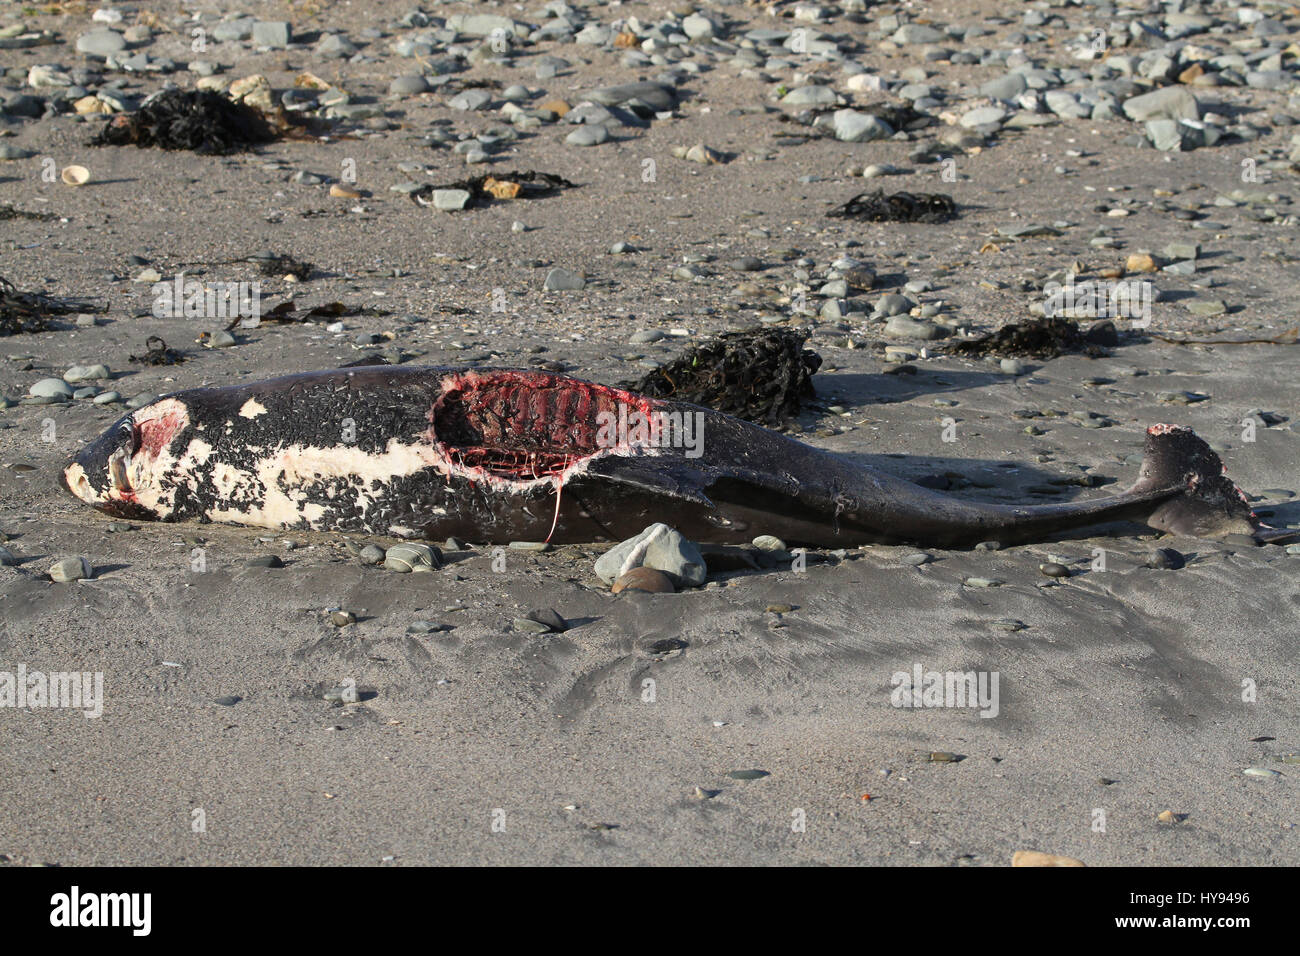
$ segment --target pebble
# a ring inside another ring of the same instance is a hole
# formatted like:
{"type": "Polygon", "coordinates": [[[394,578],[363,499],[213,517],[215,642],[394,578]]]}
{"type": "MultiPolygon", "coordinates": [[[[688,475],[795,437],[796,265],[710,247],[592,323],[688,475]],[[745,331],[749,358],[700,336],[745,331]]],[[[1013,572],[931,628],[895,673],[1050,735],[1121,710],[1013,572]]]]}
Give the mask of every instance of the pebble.
{"type": "Polygon", "coordinates": [[[603,125],[595,125],[589,124],[583,126],[567,135],[565,141],[567,145],[581,147],[593,147],[606,142],[609,138],[609,130],[603,125]]]}
{"type": "Polygon", "coordinates": [[[74,393],[73,389],[62,378],[45,378],[34,383],[29,390],[29,395],[39,398],[46,398],[61,401],[71,400],[74,393]]]}
{"type": "Polygon", "coordinates": [[[558,633],[568,630],[568,623],[552,608],[531,609],[526,616],[529,620],[541,624],[550,631],[558,633]]]}
{"type": "Polygon", "coordinates": [[[549,271],[545,280],[544,287],[547,291],[579,291],[585,288],[586,281],[582,276],[568,270],[560,268],[554,268],[549,271]]]}
{"type": "Polygon", "coordinates": [[[1052,562],[1039,564],[1039,569],[1041,573],[1050,578],[1064,578],[1069,577],[1071,573],[1069,568],[1063,564],[1052,562]]]}
{"type": "Polygon", "coordinates": [[[1171,548],[1162,548],[1150,552],[1144,560],[1144,567],[1154,569],[1172,570],[1181,569],[1185,564],[1185,559],[1181,553],[1171,548]]]}
{"type": "Polygon", "coordinates": [[[963,580],[965,586],[973,588],[991,588],[1001,586],[1004,582],[998,579],[981,577],[970,577],[963,580]]]}
{"type": "Polygon", "coordinates": [[[786,547],[785,543],[778,537],[770,535],[760,535],[752,540],[752,545],[762,551],[768,552],[785,551],[786,547]]]}
{"type": "Polygon", "coordinates": [[[247,567],[276,569],[284,567],[283,561],[276,555],[264,555],[251,558],[246,563],[247,567]]]}
{"type": "Polygon", "coordinates": [[[442,564],[440,551],[432,546],[419,543],[402,543],[388,548],[384,554],[383,565],[385,569],[399,573],[428,572],[441,568],[442,564]]]}
{"type": "Polygon", "coordinates": [[[636,567],[621,575],[612,582],[611,589],[612,593],[617,594],[625,590],[630,590],[651,593],[674,593],[675,589],[671,581],[663,572],[647,567],[636,567]]]}
{"type": "Polygon", "coordinates": [[[707,567],[698,547],[674,529],[661,523],[649,526],[638,535],[620,543],[604,553],[595,563],[595,574],[607,584],[612,584],[622,573],[635,567],[645,566],[665,573],[674,582],[681,582],[688,586],[702,586],[707,576],[707,567]]]}
{"type": "Polygon", "coordinates": [[[86,381],[110,379],[111,375],[107,366],[102,364],[92,365],[75,365],[69,368],[63,375],[63,381],[70,383],[76,383],[86,381]]]}
{"type": "Polygon", "coordinates": [[[241,702],[243,698],[237,695],[226,695],[214,699],[213,702],[219,706],[230,707],[234,706],[241,702]]]}
{"type": "Polygon", "coordinates": [[[512,541],[507,545],[511,550],[530,552],[542,553],[550,550],[550,544],[546,542],[526,541],[512,541]]]}
{"type": "Polygon", "coordinates": [[[77,52],[101,58],[105,58],[126,49],[127,44],[126,40],[122,34],[110,29],[105,28],[93,30],[81,35],[74,44],[77,52]]]}
{"type": "Polygon", "coordinates": [[[55,583],[68,583],[93,577],[93,569],[89,560],[84,555],[57,560],[48,570],[48,575],[55,583]]]}
{"type": "Polygon", "coordinates": [[[902,563],[911,566],[920,566],[932,562],[934,559],[931,554],[924,552],[914,552],[904,555],[901,559],[902,563]]]}
{"type": "Polygon", "coordinates": [[[432,193],[431,200],[434,208],[443,211],[453,211],[463,209],[471,198],[471,192],[461,189],[435,189],[432,193]]]}
{"type": "Polygon", "coordinates": [[[516,630],[528,633],[536,633],[538,634],[549,633],[553,630],[544,623],[526,617],[512,619],[512,625],[516,630]]]}

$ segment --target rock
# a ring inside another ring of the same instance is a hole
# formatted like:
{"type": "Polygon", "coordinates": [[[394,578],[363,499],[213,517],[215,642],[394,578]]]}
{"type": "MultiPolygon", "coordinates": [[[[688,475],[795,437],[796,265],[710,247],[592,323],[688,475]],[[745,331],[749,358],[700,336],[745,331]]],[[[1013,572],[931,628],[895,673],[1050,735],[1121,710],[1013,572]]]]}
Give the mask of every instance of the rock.
{"type": "Polygon", "coordinates": [[[632,569],[615,579],[611,587],[612,593],[617,594],[626,590],[650,593],[675,593],[675,588],[667,575],[660,571],[646,567],[637,567],[632,569]]]}
{"type": "Polygon", "coordinates": [[[1161,88],[1148,93],[1126,99],[1123,104],[1123,112],[1134,122],[1146,122],[1157,119],[1174,120],[1185,119],[1200,120],[1200,106],[1195,96],[1185,87],[1175,85],[1161,88]]]}
{"type": "Polygon", "coordinates": [[[578,291],[585,288],[586,281],[582,276],[570,271],[560,268],[552,268],[547,276],[543,288],[548,291],[578,291]]]}
{"type": "Polygon", "coordinates": [[[643,105],[654,112],[669,112],[676,106],[676,96],[672,88],[656,83],[647,81],[600,88],[586,93],[583,98],[589,101],[606,107],[624,105],[634,106],[643,105]]]}
{"type": "Polygon", "coordinates": [[[395,77],[389,84],[388,93],[394,96],[406,96],[419,94],[429,90],[428,84],[422,75],[414,74],[395,77]]]}
{"type": "Polygon", "coordinates": [[[646,528],[642,533],[615,546],[600,557],[595,564],[596,575],[608,585],[631,569],[644,566],[664,572],[674,584],[698,586],[704,583],[707,575],[707,567],[698,547],[672,528],[662,523],[656,523],[646,528]]]}
{"type": "Polygon", "coordinates": [[[1173,570],[1183,568],[1185,560],[1182,554],[1173,548],[1162,548],[1151,552],[1145,559],[1144,567],[1154,569],[1173,570]]]}
{"type": "Polygon", "coordinates": [[[568,629],[568,623],[553,608],[532,609],[526,614],[527,619],[541,624],[551,632],[559,633],[568,629]]]}
{"type": "Polygon", "coordinates": [[[1154,257],[1147,253],[1136,253],[1128,256],[1124,267],[1125,273],[1145,273],[1156,272],[1159,266],[1154,257]]]}
{"type": "Polygon", "coordinates": [[[1070,569],[1066,566],[1062,564],[1054,562],[1039,564],[1039,571],[1046,576],[1052,578],[1065,578],[1070,576],[1070,569]]]}
{"type": "Polygon", "coordinates": [[[71,87],[72,83],[71,75],[54,66],[39,64],[31,66],[27,75],[27,85],[33,88],[71,87]]]}
{"type": "Polygon", "coordinates": [[[86,381],[110,379],[111,375],[108,367],[102,364],[92,365],[75,365],[69,368],[63,375],[63,380],[68,383],[74,383],[86,381]]]}
{"type": "Polygon", "coordinates": [[[895,131],[886,123],[873,115],[849,109],[835,111],[832,118],[835,138],[845,142],[865,142],[891,137],[895,131]]]}
{"type": "Polygon", "coordinates": [[[826,106],[833,105],[838,101],[838,97],[832,88],[818,85],[808,85],[791,90],[783,96],[780,102],[784,105],[799,106],[826,106]]]}
{"type": "Polygon", "coordinates": [[[1202,317],[1210,317],[1224,314],[1228,311],[1226,305],[1222,300],[1194,299],[1185,303],[1186,310],[1194,315],[1202,317]]]}
{"type": "Polygon", "coordinates": [[[222,42],[246,40],[251,37],[256,20],[251,17],[241,17],[233,20],[227,20],[216,24],[212,29],[212,38],[222,42]]]}
{"type": "Polygon", "coordinates": [[[434,208],[444,211],[452,211],[464,209],[471,198],[471,192],[461,189],[437,189],[432,192],[431,200],[434,208]]]}
{"type": "Polygon", "coordinates": [[[429,572],[442,566],[441,555],[437,548],[419,543],[402,543],[388,548],[384,557],[384,569],[400,573],[429,572]]]}
{"type": "Polygon", "coordinates": [[[1084,867],[1085,863],[1073,858],[1029,850],[1021,850],[1014,853],[1012,861],[1012,867],[1084,867]]]}
{"type": "Polygon", "coordinates": [[[481,110],[491,103],[492,95],[485,89],[469,89],[458,94],[447,101],[447,105],[454,109],[464,111],[476,111],[481,110]]]}
{"type": "Polygon", "coordinates": [[[979,91],[980,95],[993,99],[1011,101],[1026,91],[1027,85],[1024,75],[1020,73],[1009,73],[1001,77],[987,82],[980,86],[979,91]]]}
{"type": "Polygon", "coordinates": [[[959,120],[960,126],[968,129],[985,125],[1000,124],[1008,115],[1006,111],[997,106],[986,106],[973,109],[963,114],[959,120]]]}
{"type": "Polygon", "coordinates": [[[719,35],[719,27],[712,19],[699,13],[693,13],[682,20],[682,30],[688,38],[693,39],[710,38],[719,35]]]}
{"type": "Polygon", "coordinates": [[[607,127],[603,125],[584,125],[565,136],[565,143],[572,146],[583,147],[590,147],[599,145],[609,140],[609,133],[607,127]]]}
{"type": "Polygon", "coordinates": [[[485,14],[453,14],[447,18],[446,25],[448,29],[467,36],[487,37],[498,31],[522,38],[528,35],[529,30],[526,25],[504,16],[485,14]]]}
{"type": "Polygon", "coordinates": [[[1014,375],[1019,375],[1025,372],[1025,364],[1016,358],[1002,358],[999,363],[1000,370],[1005,374],[1014,375]]]}
{"type": "Polygon", "coordinates": [[[69,400],[73,397],[73,389],[61,378],[46,378],[38,381],[31,386],[28,394],[34,397],[45,398],[51,398],[62,401],[69,400]]]}
{"type": "Polygon", "coordinates": [[[698,143],[688,148],[674,148],[674,155],[681,159],[703,165],[718,164],[725,161],[722,154],[702,143],[698,143]]]}
{"type": "Polygon", "coordinates": [[[69,583],[77,580],[93,578],[93,568],[88,559],[83,556],[64,558],[55,562],[48,570],[49,577],[56,583],[69,583]]]}
{"type": "Polygon", "coordinates": [[[753,539],[752,545],[762,551],[769,552],[780,552],[786,550],[786,543],[777,537],[772,535],[760,535],[753,539]]]}
{"type": "Polygon", "coordinates": [[[942,329],[929,322],[913,320],[905,316],[898,315],[890,318],[885,327],[885,334],[894,337],[930,340],[941,338],[946,333],[942,329]]]}
{"type": "Polygon", "coordinates": [[[893,42],[900,45],[927,44],[940,43],[946,39],[946,35],[938,30],[924,24],[912,23],[906,23],[899,27],[890,37],[893,42]]]}
{"type": "Polygon", "coordinates": [[[111,55],[123,51],[128,44],[121,33],[105,28],[90,31],[80,36],[77,40],[75,46],[76,51],[87,55],[102,58],[106,58],[111,55]]]}
{"type": "Polygon", "coordinates": [[[283,49],[289,46],[291,38],[291,28],[289,22],[279,21],[255,21],[251,33],[251,39],[254,46],[260,48],[283,49]]]}

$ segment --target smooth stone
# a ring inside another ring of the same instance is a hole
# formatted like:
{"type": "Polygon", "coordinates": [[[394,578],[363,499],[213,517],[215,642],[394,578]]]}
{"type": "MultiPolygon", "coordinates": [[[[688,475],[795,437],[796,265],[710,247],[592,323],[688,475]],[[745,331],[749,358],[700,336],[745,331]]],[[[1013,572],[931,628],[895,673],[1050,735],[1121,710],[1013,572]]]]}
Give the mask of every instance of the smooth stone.
{"type": "Polygon", "coordinates": [[[886,123],[873,115],[849,109],[835,111],[832,118],[832,127],[836,139],[845,142],[866,142],[891,137],[895,131],[886,123]]]}
{"type": "Polygon", "coordinates": [[[287,47],[291,40],[291,28],[289,23],[284,21],[256,21],[253,26],[251,34],[251,40],[254,46],[260,48],[283,49],[287,47]]]}
{"type": "Polygon", "coordinates": [[[689,586],[700,586],[707,578],[707,566],[697,545],[687,539],[679,532],[663,523],[657,523],[649,526],[637,536],[622,542],[603,554],[594,565],[598,577],[607,584],[612,584],[620,575],[633,568],[643,566],[664,572],[675,582],[679,581],[689,586]]]}
{"type": "Polygon", "coordinates": [[[432,192],[432,202],[435,208],[444,211],[451,211],[463,209],[471,198],[471,192],[461,189],[437,189],[432,192]]]}
{"type": "Polygon", "coordinates": [[[609,138],[609,133],[607,127],[603,125],[584,125],[565,136],[566,145],[581,147],[593,147],[606,142],[609,138]]]}
{"type": "Polygon", "coordinates": [[[783,96],[780,102],[784,105],[799,106],[825,106],[834,105],[839,98],[831,87],[816,85],[808,85],[791,90],[783,96]]]}
{"type": "Polygon", "coordinates": [[[51,579],[58,583],[69,583],[77,580],[93,578],[93,569],[88,559],[81,556],[64,558],[56,562],[49,568],[48,573],[51,579]]]}
{"type": "Polygon", "coordinates": [[[400,573],[406,573],[435,570],[442,566],[440,551],[434,547],[418,543],[402,543],[388,548],[384,554],[383,565],[385,569],[400,573]]]}
{"type": "Polygon", "coordinates": [[[111,377],[108,367],[102,363],[92,365],[75,365],[71,367],[64,373],[63,378],[65,382],[72,383],[95,380],[103,380],[111,377]]]}
{"type": "Polygon", "coordinates": [[[1161,548],[1150,552],[1144,562],[1144,567],[1153,569],[1174,570],[1182,568],[1185,564],[1185,560],[1182,554],[1175,549],[1167,548],[1161,548]]]}
{"type": "Polygon", "coordinates": [[[1177,120],[1181,119],[1200,120],[1200,106],[1195,96],[1185,87],[1178,85],[1172,85],[1147,93],[1126,99],[1122,108],[1125,115],[1135,122],[1145,122],[1153,120],[1177,120]]]}
{"type": "Polygon", "coordinates": [[[617,594],[627,591],[634,591],[648,593],[675,593],[675,588],[667,575],[660,571],[647,567],[638,567],[631,569],[614,580],[611,586],[612,593],[617,594]]]}
{"type": "Polygon", "coordinates": [[[885,327],[885,333],[890,336],[926,340],[931,340],[943,337],[945,331],[931,323],[923,321],[916,321],[901,315],[890,318],[885,327]]]}
{"type": "Polygon", "coordinates": [[[959,122],[962,127],[969,129],[975,127],[1001,123],[1007,116],[1007,112],[999,107],[987,106],[971,110],[962,115],[959,122]]]}
{"type": "Polygon", "coordinates": [[[416,95],[428,91],[430,87],[422,75],[405,75],[394,78],[389,84],[388,91],[389,95],[401,96],[416,95]]]}
{"type": "Polygon", "coordinates": [[[585,288],[586,281],[582,276],[570,271],[560,268],[552,268],[547,276],[543,288],[548,291],[578,291],[585,288]]]}
{"type": "Polygon", "coordinates": [[[102,58],[106,58],[125,49],[127,45],[126,39],[118,32],[104,28],[90,31],[80,36],[75,43],[75,48],[77,52],[102,58]]]}
{"type": "Polygon", "coordinates": [[[552,632],[559,633],[568,629],[568,623],[552,608],[531,609],[526,615],[527,619],[541,624],[552,632]]]}
{"type": "Polygon", "coordinates": [[[72,388],[62,378],[46,378],[38,381],[31,386],[28,394],[34,397],[62,400],[72,399],[74,393],[72,388]]]}

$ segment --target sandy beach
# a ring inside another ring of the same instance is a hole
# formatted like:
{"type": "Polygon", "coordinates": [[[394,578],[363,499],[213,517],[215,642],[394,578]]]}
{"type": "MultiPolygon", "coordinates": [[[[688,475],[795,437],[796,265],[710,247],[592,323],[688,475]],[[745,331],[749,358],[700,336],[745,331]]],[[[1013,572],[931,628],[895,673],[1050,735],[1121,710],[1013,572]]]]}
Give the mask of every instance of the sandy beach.
{"type": "Polygon", "coordinates": [[[375,353],[405,365],[547,368],[601,383],[625,382],[718,333],[761,325],[811,328],[817,394],[788,430],[802,441],[970,500],[1043,504],[1115,494],[1136,480],[1146,426],[1165,421],[1195,428],[1270,525],[1297,528],[1296,266],[1297,10],[1293,7],[1003,6],[975,0],[932,5],[924,15],[898,5],[594,4],[546,5],[425,4],[381,1],[363,6],[251,4],[249,17],[293,23],[287,48],[212,36],[234,13],[214,2],[122,4],[120,21],[80,11],[0,14],[0,37],[53,32],[51,42],[1,47],[0,206],[51,217],[4,221],[0,273],[18,289],[103,305],[0,340],[0,547],[0,672],[102,674],[102,710],[0,705],[0,863],[8,865],[755,865],[1004,866],[1029,849],[1103,866],[1300,864],[1296,792],[1300,548],[1170,536],[1133,524],[997,551],[885,546],[813,550],[806,569],[712,570],[705,586],[672,594],[612,593],[593,570],[609,541],[526,552],[469,541],[431,574],[396,574],[355,557],[382,536],[117,520],[91,510],[59,487],[63,465],[142,397],[344,365],[375,353]],[[219,156],[87,143],[110,115],[14,104],[73,86],[139,100],[168,82],[194,89],[198,60],[226,83],[260,73],[278,98],[308,72],[370,109],[319,117],[318,135],[219,156]],[[1051,279],[1148,278],[1159,290],[1146,328],[1120,317],[1114,348],[1013,362],[950,354],[951,341],[1029,318],[1051,279]],[[257,282],[261,312],[343,303],[343,314],[231,330],[233,345],[211,348],[224,320],[154,315],[155,284],[183,273],[202,282],[257,282]],[[1158,149],[1144,120],[1092,117],[1087,96],[1116,79],[1193,94],[1215,141],[1158,149]],[[552,172],[575,185],[554,195],[447,211],[411,201],[410,188],[517,170],[552,172]],[[609,120],[514,122],[513,112],[672,75],[676,103],[645,118],[616,104],[609,120]],[[959,216],[943,223],[836,220],[826,212],[873,188],[951,195],[959,216]],[[897,706],[897,674],[996,674],[997,706],[897,706]],[[855,142],[837,138],[836,111],[916,102],[929,124],[855,142]],[[79,36],[141,27],[122,53],[174,61],[172,69],[117,69],[75,47],[79,36]],[[121,400],[27,401],[35,383],[98,363],[109,376],[82,382],[121,400]],[[980,91],[1017,70],[1055,71],[1053,109],[980,91]],[[263,275],[249,258],[269,250],[314,264],[305,281],[263,275]],[[844,256],[870,264],[872,288],[823,291],[844,256]],[[449,16],[513,17],[506,54],[472,21],[449,33],[449,16]],[[563,632],[533,633],[517,620],[548,607],[568,622],[563,632]],[[178,365],[135,362],[155,335],[184,356],[178,365]],[[50,565],[81,555],[93,576],[58,584],[50,565]],[[47,180],[45,160],[90,171],[86,185],[47,180]],[[33,65],[57,65],[69,84],[30,86],[33,65]],[[1141,22],[1162,34],[1118,45],[1115,26],[1141,22]],[[1111,38],[1091,60],[1074,54],[1095,26],[1111,38]],[[581,289],[546,289],[555,269],[583,277],[581,289]],[[425,92],[391,92],[395,77],[425,77],[425,92]],[[1148,567],[1155,549],[1177,551],[1179,568],[1148,567]],[[720,161],[699,163],[673,154],[698,143],[720,161]],[[598,126],[609,138],[585,147],[566,137],[598,126]],[[1139,65],[1172,48],[1171,65],[1144,75],[1139,65]],[[899,316],[923,324],[925,338],[900,336],[899,316]],[[194,24],[209,31],[205,52],[190,49],[194,24]],[[449,103],[476,91],[489,96],[477,109],[449,103]]]}

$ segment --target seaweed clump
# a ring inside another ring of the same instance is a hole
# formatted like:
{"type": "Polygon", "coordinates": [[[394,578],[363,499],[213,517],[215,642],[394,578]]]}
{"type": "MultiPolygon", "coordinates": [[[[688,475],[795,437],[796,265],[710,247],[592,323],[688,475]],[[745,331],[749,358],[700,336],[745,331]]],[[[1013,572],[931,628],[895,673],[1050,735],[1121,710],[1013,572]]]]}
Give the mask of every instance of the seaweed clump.
{"type": "Polygon", "coordinates": [[[815,394],[811,379],[823,361],[817,353],[803,347],[811,331],[804,329],[755,329],[727,332],[692,349],[647,374],[637,382],[625,384],[625,388],[653,397],[692,403],[761,424],[779,426],[798,414],[804,400],[815,394]]]}
{"type": "Polygon", "coordinates": [[[276,140],[276,133],[263,114],[246,104],[234,102],[225,96],[210,90],[167,89],[148,97],[136,112],[114,116],[91,141],[91,145],[154,147],[166,150],[186,150],[201,154],[222,155],[246,150],[276,140]]]}
{"type": "Polygon", "coordinates": [[[7,279],[0,277],[0,337],[23,333],[36,333],[50,330],[49,317],[74,313],[103,311],[102,307],[83,300],[57,298],[33,292],[20,291],[7,279]]]}
{"type": "Polygon", "coordinates": [[[1107,347],[1118,344],[1114,324],[1108,321],[1098,322],[1086,329],[1081,329],[1075,321],[1061,317],[1049,317],[1006,324],[991,334],[954,344],[951,349],[953,353],[979,356],[1026,357],[1045,359],[1071,352],[1081,352],[1092,357],[1105,356],[1107,347]]]}
{"type": "Polygon", "coordinates": [[[881,188],[872,192],[860,194],[826,214],[832,218],[843,218],[874,222],[902,222],[941,223],[957,217],[957,207],[951,196],[944,194],[915,194],[904,192],[886,195],[881,188]]]}

